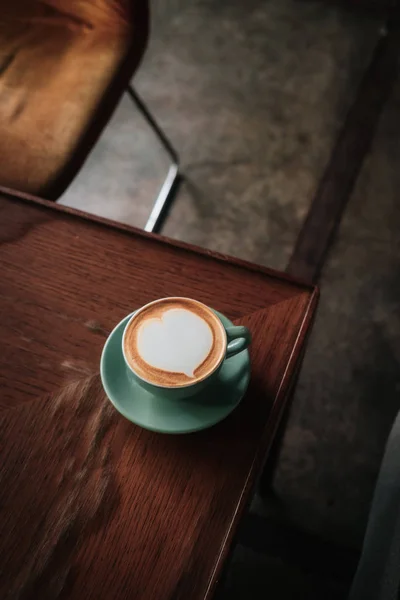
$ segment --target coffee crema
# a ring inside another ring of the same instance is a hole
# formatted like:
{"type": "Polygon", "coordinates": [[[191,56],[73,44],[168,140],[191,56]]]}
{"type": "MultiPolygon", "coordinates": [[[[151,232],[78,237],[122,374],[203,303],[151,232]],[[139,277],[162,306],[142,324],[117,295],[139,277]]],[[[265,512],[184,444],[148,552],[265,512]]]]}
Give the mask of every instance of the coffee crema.
{"type": "Polygon", "coordinates": [[[154,385],[165,387],[179,387],[192,385],[204,379],[216,369],[224,358],[226,349],[226,332],[221,322],[211,309],[197,301],[185,298],[167,298],[153,302],[139,310],[129,323],[124,336],[123,344],[125,357],[132,370],[143,380],[154,385]]]}

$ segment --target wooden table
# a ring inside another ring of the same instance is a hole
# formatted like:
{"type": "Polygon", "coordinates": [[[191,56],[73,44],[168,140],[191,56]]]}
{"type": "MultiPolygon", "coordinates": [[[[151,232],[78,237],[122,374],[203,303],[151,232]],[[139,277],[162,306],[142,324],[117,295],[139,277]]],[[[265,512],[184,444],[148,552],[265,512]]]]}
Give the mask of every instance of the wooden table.
{"type": "Polygon", "coordinates": [[[268,269],[171,241],[35,199],[0,194],[0,597],[29,599],[72,598],[162,600],[211,598],[242,514],[247,505],[282,414],[316,306],[317,290],[268,269]],[[125,314],[153,299],[169,295],[193,297],[220,310],[237,323],[246,323],[252,331],[252,380],[246,398],[228,419],[208,431],[184,436],[168,436],[151,433],[134,426],[115,411],[102,393],[98,376],[99,356],[108,332],[125,314]]]}

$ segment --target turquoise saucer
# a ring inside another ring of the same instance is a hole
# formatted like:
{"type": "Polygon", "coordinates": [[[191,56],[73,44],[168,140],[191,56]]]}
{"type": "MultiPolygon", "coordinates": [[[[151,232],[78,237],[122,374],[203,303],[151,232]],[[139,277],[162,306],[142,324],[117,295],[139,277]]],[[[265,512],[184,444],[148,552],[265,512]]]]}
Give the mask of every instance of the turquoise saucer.
{"type": "MultiPolygon", "coordinates": [[[[176,400],[162,399],[143,389],[130,378],[122,354],[122,338],[124,329],[131,315],[129,315],[116,326],[108,338],[102,352],[100,367],[101,380],[107,396],[117,410],[130,421],[148,430],[164,433],[175,434],[191,433],[213,426],[228,416],[240,402],[246,391],[250,378],[250,358],[247,350],[225,360],[217,380],[198,393],[186,399],[176,400]]],[[[233,324],[221,314],[217,313],[226,328],[233,324]]]]}

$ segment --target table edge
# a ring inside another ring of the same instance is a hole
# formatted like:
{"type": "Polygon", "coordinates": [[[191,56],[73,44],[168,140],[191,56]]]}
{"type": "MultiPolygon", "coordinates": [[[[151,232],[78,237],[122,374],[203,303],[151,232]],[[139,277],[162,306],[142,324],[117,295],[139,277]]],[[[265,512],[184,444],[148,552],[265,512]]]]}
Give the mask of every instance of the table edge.
{"type": "Polygon", "coordinates": [[[227,560],[235,534],[255,488],[257,484],[260,469],[266,455],[271,447],[286,405],[286,401],[280,406],[281,399],[289,393],[288,380],[288,375],[295,370],[297,362],[302,355],[300,350],[304,347],[312,326],[320,295],[319,288],[314,285],[314,289],[304,310],[304,315],[286,368],[281,381],[267,422],[245,484],[239,501],[225,537],[205,594],[204,600],[212,600],[218,584],[220,576],[227,560]]]}
{"type": "Polygon", "coordinates": [[[284,284],[295,286],[311,294],[315,293],[318,287],[312,283],[305,281],[283,272],[255,263],[232,256],[197,246],[183,241],[177,240],[158,234],[150,233],[133,226],[89,213],[78,209],[66,206],[23,192],[2,186],[0,186],[0,195],[4,196],[11,201],[18,201],[23,202],[40,207],[86,221],[92,222],[118,231],[154,241],[160,244],[174,247],[209,258],[213,259],[219,262],[226,262],[247,270],[264,274],[284,284]]]}

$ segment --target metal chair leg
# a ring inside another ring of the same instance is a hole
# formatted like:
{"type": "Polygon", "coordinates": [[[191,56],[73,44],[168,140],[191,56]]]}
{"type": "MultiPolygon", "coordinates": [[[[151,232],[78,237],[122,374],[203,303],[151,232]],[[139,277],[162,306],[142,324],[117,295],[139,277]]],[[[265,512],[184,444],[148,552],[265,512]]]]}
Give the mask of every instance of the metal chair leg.
{"type": "Polygon", "coordinates": [[[177,153],[166,136],[157,123],[142,100],[131,85],[127,88],[128,93],[138,109],[153,130],[172,161],[167,174],[154,204],[147,222],[145,226],[145,231],[150,232],[157,232],[160,228],[167,208],[173,198],[180,180],[179,165],[179,158],[177,153]]]}

